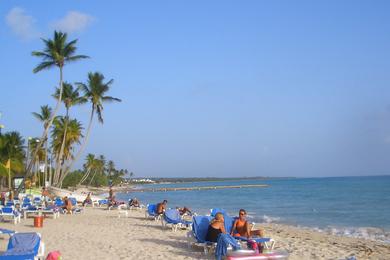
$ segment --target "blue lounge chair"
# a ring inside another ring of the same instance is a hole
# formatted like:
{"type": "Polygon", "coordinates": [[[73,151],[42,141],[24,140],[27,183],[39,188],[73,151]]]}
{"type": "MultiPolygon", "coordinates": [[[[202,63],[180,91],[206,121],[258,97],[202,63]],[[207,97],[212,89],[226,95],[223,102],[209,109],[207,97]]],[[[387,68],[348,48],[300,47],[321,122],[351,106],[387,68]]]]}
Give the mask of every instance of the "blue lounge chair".
{"type": "Polygon", "coordinates": [[[0,234],[8,234],[10,236],[15,233],[15,231],[2,228],[0,228],[0,234]]]}
{"type": "Polygon", "coordinates": [[[193,223],[190,221],[183,220],[178,210],[176,209],[169,209],[164,212],[162,220],[162,225],[164,226],[171,225],[172,227],[172,231],[177,231],[177,228],[180,227],[180,228],[184,227],[188,227],[193,223]]]}
{"type": "Polygon", "coordinates": [[[39,233],[31,232],[33,233],[16,233],[12,235],[9,240],[7,250],[4,254],[0,255],[0,259],[9,260],[25,260],[44,259],[44,244],[41,240],[41,237],[39,233]]]}
{"type": "Polygon", "coordinates": [[[106,206],[108,205],[108,200],[106,199],[101,199],[103,200],[98,200],[99,207],[106,206]]]}
{"type": "Polygon", "coordinates": [[[2,219],[3,220],[6,218],[10,218],[13,220],[14,224],[20,223],[21,221],[21,216],[20,212],[13,207],[2,207],[0,210],[0,216],[2,219]]]}
{"type": "Polygon", "coordinates": [[[213,217],[209,216],[194,216],[192,220],[193,220],[192,225],[192,230],[187,233],[188,244],[191,245],[191,244],[196,246],[203,247],[204,251],[205,255],[206,254],[214,247],[216,243],[211,243],[213,242],[206,241],[206,237],[208,229],[209,224],[213,217]]]}
{"type": "Polygon", "coordinates": [[[145,218],[147,218],[147,219],[151,217],[155,220],[157,221],[157,220],[161,219],[161,215],[163,214],[157,214],[157,205],[155,204],[147,204],[147,206],[145,212],[145,218]]]}
{"type": "Polygon", "coordinates": [[[225,216],[227,214],[225,210],[224,209],[216,208],[212,208],[214,209],[210,209],[210,216],[215,217],[216,214],[220,212],[221,213],[225,216]]]}

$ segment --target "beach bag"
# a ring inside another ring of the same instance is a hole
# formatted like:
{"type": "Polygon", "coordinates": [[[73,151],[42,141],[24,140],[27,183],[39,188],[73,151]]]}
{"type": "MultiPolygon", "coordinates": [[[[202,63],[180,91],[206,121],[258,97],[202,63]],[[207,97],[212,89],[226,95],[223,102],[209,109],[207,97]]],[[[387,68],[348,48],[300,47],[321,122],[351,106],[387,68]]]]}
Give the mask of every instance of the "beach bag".
{"type": "Polygon", "coordinates": [[[46,259],[47,260],[59,260],[63,259],[61,257],[61,253],[58,251],[53,251],[49,253],[46,259]]]}

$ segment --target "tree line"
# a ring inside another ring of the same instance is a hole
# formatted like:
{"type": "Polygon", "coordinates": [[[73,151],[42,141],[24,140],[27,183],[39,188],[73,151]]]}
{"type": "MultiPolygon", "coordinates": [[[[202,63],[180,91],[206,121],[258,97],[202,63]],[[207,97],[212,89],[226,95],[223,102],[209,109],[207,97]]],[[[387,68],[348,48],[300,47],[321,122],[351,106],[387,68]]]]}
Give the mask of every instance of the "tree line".
{"type": "Polygon", "coordinates": [[[54,31],[53,39],[42,39],[44,46],[43,51],[33,51],[32,55],[42,60],[32,71],[35,73],[54,68],[58,69],[59,75],[59,82],[52,96],[57,100],[54,109],[48,105],[41,106],[39,111],[31,114],[42,124],[43,130],[41,137],[28,138],[27,145],[21,135],[16,131],[0,134],[0,173],[1,183],[5,182],[3,178],[8,176],[8,185],[11,185],[11,175],[22,174],[24,178],[20,190],[29,181],[39,185],[47,182],[51,185],[58,187],[67,186],[71,184],[87,184],[96,186],[119,182],[123,176],[127,174],[127,170],[116,170],[113,161],[107,161],[102,154],[98,157],[92,154],[88,154],[82,170],[71,172],[75,162],[79,159],[87,145],[93,122],[96,117],[99,123],[104,124],[103,110],[105,103],[121,102],[120,99],[107,95],[113,84],[113,79],[107,80],[101,72],[88,72],[85,82],[77,82],[71,83],[64,80],[63,68],[70,63],[89,58],[89,56],[77,54],[77,39],[69,41],[66,33],[54,31]],[[76,118],[71,117],[71,111],[76,106],[88,104],[90,107],[89,121],[86,129],[84,129],[82,122],[76,118]],[[65,114],[59,116],[58,112],[62,105],[65,107],[65,114]],[[39,175],[39,168],[44,164],[44,170],[42,176],[39,175]]]}

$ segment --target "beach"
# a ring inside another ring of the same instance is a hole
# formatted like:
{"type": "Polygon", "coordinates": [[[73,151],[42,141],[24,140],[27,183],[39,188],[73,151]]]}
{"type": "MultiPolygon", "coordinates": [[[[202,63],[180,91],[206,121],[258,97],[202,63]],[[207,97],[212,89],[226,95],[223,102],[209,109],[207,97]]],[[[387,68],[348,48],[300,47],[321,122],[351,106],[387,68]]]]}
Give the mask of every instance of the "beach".
{"type": "MultiPolygon", "coordinates": [[[[1,222],[1,227],[22,232],[40,232],[45,245],[45,256],[51,251],[60,250],[63,259],[214,259],[213,255],[204,255],[201,248],[193,247],[188,247],[186,235],[188,230],[179,230],[173,233],[170,228],[163,229],[160,221],[145,220],[143,210],[130,210],[128,217],[118,218],[118,210],[109,211],[102,208],[93,208],[87,207],[83,213],[72,215],[62,215],[57,219],[45,219],[42,228],[33,228],[33,218],[29,218],[16,225],[6,222],[1,222]]],[[[353,254],[358,259],[390,259],[390,245],[374,241],[347,237],[342,237],[291,226],[271,223],[262,225],[267,235],[276,240],[276,249],[282,249],[288,251],[292,260],[305,259],[345,259],[353,254]]],[[[8,239],[8,235],[0,235],[0,251],[5,251],[8,239]]]]}

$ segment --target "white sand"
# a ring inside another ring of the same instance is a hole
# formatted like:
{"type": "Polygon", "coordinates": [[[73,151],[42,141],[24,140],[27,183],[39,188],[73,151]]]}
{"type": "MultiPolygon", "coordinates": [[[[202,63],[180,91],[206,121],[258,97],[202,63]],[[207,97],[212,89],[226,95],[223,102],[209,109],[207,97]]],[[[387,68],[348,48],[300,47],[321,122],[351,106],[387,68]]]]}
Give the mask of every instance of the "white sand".
{"type": "MultiPolygon", "coordinates": [[[[96,208],[87,208],[85,213],[74,215],[63,215],[58,219],[45,219],[43,228],[34,228],[32,217],[15,226],[10,223],[0,223],[0,227],[20,231],[36,231],[41,233],[46,246],[46,254],[51,251],[56,250],[60,251],[64,259],[214,259],[212,255],[204,256],[201,248],[187,248],[186,231],[180,230],[173,232],[169,229],[162,229],[161,222],[156,222],[144,219],[144,213],[140,211],[130,211],[128,218],[118,218],[118,210],[109,211],[96,208]]],[[[271,236],[277,241],[276,248],[284,249],[290,252],[290,259],[342,259],[353,254],[359,259],[390,259],[390,245],[383,244],[371,241],[328,235],[322,233],[281,225],[269,224],[264,227],[267,234],[271,236]]],[[[0,251],[5,251],[8,235],[0,235],[0,251]]]]}

